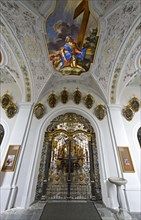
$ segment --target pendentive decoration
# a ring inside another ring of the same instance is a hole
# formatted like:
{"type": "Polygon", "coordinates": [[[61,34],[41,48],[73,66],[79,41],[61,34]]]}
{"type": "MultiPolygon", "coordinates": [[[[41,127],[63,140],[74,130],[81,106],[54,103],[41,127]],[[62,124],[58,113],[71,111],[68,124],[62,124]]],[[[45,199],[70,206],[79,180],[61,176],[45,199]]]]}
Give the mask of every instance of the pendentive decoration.
{"type": "Polygon", "coordinates": [[[61,93],[61,100],[63,104],[66,104],[68,102],[69,96],[68,92],[65,87],[64,89],[61,93]]]}
{"type": "Polygon", "coordinates": [[[40,102],[36,104],[34,108],[34,112],[35,116],[37,119],[41,119],[43,116],[45,112],[45,108],[43,104],[40,102]]]}
{"type": "Polygon", "coordinates": [[[91,94],[87,94],[85,98],[84,97],[84,102],[85,106],[89,109],[92,108],[92,107],[94,103],[94,99],[92,95],[91,94]]]}
{"type": "Polygon", "coordinates": [[[2,96],[1,104],[2,102],[2,107],[3,109],[7,109],[7,108],[10,104],[11,102],[12,104],[12,97],[8,94],[7,93],[2,96]]]}
{"type": "Polygon", "coordinates": [[[79,104],[80,103],[82,98],[82,94],[79,90],[78,87],[77,89],[73,94],[73,99],[75,104],[79,104]]]}
{"type": "Polygon", "coordinates": [[[131,121],[132,120],[134,115],[134,111],[132,109],[130,105],[126,105],[128,106],[125,106],[123,110],[122,109],[123,114],[126,119],[126,120],[131,121]]]}
{"type": "Polygon", "coordinates": [[[133,97],[129,102],[129,104],[131,107],[133,111],[137,112],[139,110],[140,104],[139,99],[135,97],[133,97]]]}
{"type": "Polygon", "coordinates": [[[49,95],[48,100],[47,100],[50,107],[53,108],[56,106],[57,102],[57,97],[54,92],[53,90],[52,93],[49,95]]]}
{"type": "Polygon", "coordinates": [[[13,118],[14,116],[17,112],[17,107],[15,103],[12,103],[7,107],[6,112],[8,118],[13,118]]]}
{"type": "Polygon", "coordinates": [[[101,104],[97,105],[97,106],[94,110],[94,112],[96,116],[99,120],[103,120],[106,115],[107,111],[106,112],[106,107],[104,105],[101,104]]]}

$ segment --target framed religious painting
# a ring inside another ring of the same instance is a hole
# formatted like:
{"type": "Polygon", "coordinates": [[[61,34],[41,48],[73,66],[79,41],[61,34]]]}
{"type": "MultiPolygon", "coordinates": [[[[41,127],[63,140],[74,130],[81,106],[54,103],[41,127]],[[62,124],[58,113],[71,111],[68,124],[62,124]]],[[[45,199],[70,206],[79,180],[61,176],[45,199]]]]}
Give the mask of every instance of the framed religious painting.
{"type": "Polygon", "coordinates": [[[135,172],[132,160],[129,149],[129,147],[123,146],[124,147],[118,146],[118,150],[121,164],[122,167],[122,171],[126,173],[131,173],[135,172]]]}
{"type": "Polygon", "coordinates": [[[60,72],[63,76],[74,75],[78,76],[88,71],[92,63],[94,63],[96,52],[98,46],[99,36],[99,24],[98,19],[91,11],[91,7],[88,0],[77,0],[73,1],[67,0],[58,0],[55,5],[54,10],[50,12],[49,16],[45,18],[44,28],[43,32],[45,33],[45,41],[47,46],[49,58],[55,71],[60,72]]]}
{"type": "Polygon", "coordinates": [[[13,172],[15,168],[17,161],[20,149],[20,145],[10,145],[8,151],[6,155],[6,157],[4,161],[4,163],[2,167],[2,170],[0,171],[7,172],[13,172]]]}

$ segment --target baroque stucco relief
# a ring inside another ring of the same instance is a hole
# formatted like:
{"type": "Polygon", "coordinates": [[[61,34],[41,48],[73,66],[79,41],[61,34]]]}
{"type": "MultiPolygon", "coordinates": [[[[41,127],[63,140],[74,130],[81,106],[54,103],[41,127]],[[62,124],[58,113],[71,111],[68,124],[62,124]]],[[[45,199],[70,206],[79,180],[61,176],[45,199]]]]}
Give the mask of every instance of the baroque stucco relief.
{"type": "Polygon", "coordinates": [[[40,91],[44,85],[49,76],[50,71],[49,69],[47,60],[43,50],[42,49],[42,45],[41,41],[40,36],[42,36],[42,32],[38,34],[36,19],[38,18],[26,8],[21,6],[20,2],[9,0],[11,1],[6,1],[6,2],[2,0],[1,3],[1,11],[4,15],[6,19],[9,23],[11,27],[13,32],[24,50],[25,55],[28,59],[29,66],[28,75],[31,71],[32,75],[32,79],[35,86],[35,98],[40,92],[40,91]],[[29,46],[30,43],[30,48],[29,46]]]}
{"type": "MultiPolygon", "coordinates": [[[[30,101],[31,99],[31,89],[30,80],[28,75],[28,71],[26,65],[22,56],[21,51],[16,42],[15,41],[15,40],[3,22],[1,21],[0,25],[3,38],[1,36],[1,42],[4,47],[5,47],[8,58],[8,65],[4,66],[4,72],[6,69],[6,75],[8,75],[7,72],[8,72],[15,78],[18,82],[20,77],[23,81],[24,79],[25,87],[25,99],[26,101],[30,101]],[[20,71],[21,71],[23,75],[21,78],[19,75],[20,71]],[[7,45],[10,45],[10,51],[7,45]],[[15,61],[13,58],[13,53],[15,57],[15,61]],[[13,51],[12,53],[11,55],[11,51],[13,51]]],[[[5,84],[6,82],[6,77],[4,82],[5,84]]],[[[8,76],[8,80],[9,82],[9,78],[8,76]]]]}
{"type": "MultiPolygon", "coordinates": [[[[122,4],[115,10],[106,18],[105,18],[107,22],[106,30],[103,25],[102,29],[103,27],[105,30],[101,30],[101,33],[104,33],[103,41],[102,44],[103,46],[98,53],[102,55],[97,59],[97,63],[96,68],[91,68],[95,70],[93,71],[93,75],[103,91],[108,98],[108,95],[110,79],[113,73],[113,71],[117,56],[121,48],[123,42],[126,38],[129,30],[133,24],[134,20],[136,19],[140,12],[138,11],[140,10],[138,6],[140,4],[140,0],[138,0],[133,3],[132,1],[128,1],[128,4],[122,4]]],[[[101,21],[103,20],[102,18],[101,21]]]]}

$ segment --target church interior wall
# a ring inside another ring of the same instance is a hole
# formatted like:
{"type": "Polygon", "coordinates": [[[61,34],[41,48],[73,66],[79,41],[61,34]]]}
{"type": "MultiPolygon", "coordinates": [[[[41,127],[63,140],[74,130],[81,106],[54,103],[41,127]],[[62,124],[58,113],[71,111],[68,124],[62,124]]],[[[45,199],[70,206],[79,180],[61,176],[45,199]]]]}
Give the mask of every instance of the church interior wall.
{"type": "MultiPolygon", "coordinates": [[[[27,142],[25,148],[20,171],[18,178],[17,184],[19,188],[15,203],[16,206],[23,206],[30,205],[34,200],[38,174],[39,170],[39,166],[43,141],[44,133],[51,120],[55,117],[59,115],[70,111],[70,107],[68,106],[66,107],[59,107],[51,114],[47,114],[45,118],[40,120],[40,121],[33,116],[30,129],[28,136],[27,142]],[[25,183],[24,185],[22,184],[23,180],[25,183]],[[34,135],[34,140],[33,138],[34,135]],[[22,196],[22,201],[21,199],[22,196]]],[[[97,145],[99,158],[100,173],[101,181],[101,185],[103,197],[105,204],[109,203],[110,207],[111,203],[114,208],[117,206],[116,195],[113,199],[111,189],[107,187],[107,178],[110,176],[117,175],[115,170],[117,170],[114,155],[113,153],[111,157],[111,151],[113,151],[112,146],[112,141],[110,135],[108,126],[105,122],[107,121],[106,117],[102,122],[98,122],[98,120],[91,114],[87,111],[85,111],[80,108],[71,106],[71,112],[76,112],[74,113],[80,114],[88,119],[94,127],[96,134],[97,145]],[[111,192],[111,198],[106,196],[111,192]]]]}
{"type": "MultiPolygon", "coordinates": [[[[44,134],[47,127],[52,119],[61,114],[68,112],[74,112],[80,114],[88,119],[91,123],[96,133],[96,138],[98,150],[101,183],[103,202],[111,208],[116,209],[118,204],[117,203],[115,187],[108,183],[107,179],[111,176],[117,176],[121,172],[117,154],[115,144],[118,146],[127,146],[132,145],[131,140],[128,134],[130,129],[130,134],[132,133],[132,129],[136,124],[139,118],[139,113],[136,113],[135,121],[126,122],[119,110],[114,112],[112,123],[110,120],[109,113],[101,122],[96,118],[91,110],[84,109],[82,106],[78,107],[76,105],[72,105],[72,101],[64,107],[61,103],[53,110],[51,110],[40,120],[36,119],[33,113],[31,105],[25,107],[21,109],[13,121],[13,123],[11,119],[11,128],[8,122],[9,129],[13,130],[9,138],[9,143],[17,144],[21,143],[22,147],[20,158],[19,157],[20,165],[18,162],[17,170],[21,170],[17,174],[9,173],[5,173],[2,183],[3,193],[8,196],[5,196],[5,208],[3,204],[3,209],[7,208],[7,202],[11,193],[11,189],[18,187],[16,194],[12,196],[15,198],[13,203],[15,207],[25,207],[30,205],[34,200],[37,181],[39,169],[40,160],[43,142],[44,134]],[[115,140],[111,131],[110,122],[115,130],[114,129],[115,140]],[[29,123],[28,135],[23,135],[26,133],[27,125],[29,123]],[[21,119],[25,122],[21,125],[21,119]],[[124,126],[121,130],[121,123],[124,126]],[[15,186],[13,183],[15,179],[15,186]],[[7,188],[5,193],[5,187],[7,188]],[[21,127],[19,130],[19,125],[21,127]],[[124,131],[126,133],[123,135],[124,131]],[[120,138],[122,134],[122,139],[120,138]]],[[[130,209],[133,211],[138,211],[139,206],[138,208],[137,204],[131,202],[133,197],[139,192],[139,185],[133,181],[133,176],[138,179],[136,174],[123,174],[129,180],[130,186],[128,192],[128,199],[130,203],[130,209]],[[134,184],[134,188],[135,189],[130,185],[134,184]]],[[[136,151],[132,150],[133,146],[131,149],[133,157],[133,159],[136,158],[136,151]]],[[[135,164],[139,168],[139,161],[134,160],[135,164]]],[[[7,149],[5,149],[3,154],[6,154],[7,149]]],[[[10,207],[10,203],[8,206],[10,207]]]]}
{"type": "MultiPolygon", "coordinates": [[[[110,208],[117,209],[118,206],[116,190],[115,186],[108,181],[108,177],[115,176],[124,177],[128,181],[126,186],[122,188],[123,198],[126,208],[132,212],[139,212],[141,202],[139,197],[141,181],[141,173],[140,154],[141,148],[137,139],[137,132],[140,126],[141,107],[134,115],[132,121],[127,121],[123,115],[122,110],[133,96],[137,97],[140,101],[140,86],[136,79],[132,77],[140,72],[140,54],[137,50],[140,48],[138,35],[139,27],[137,21],[139,17],[139,0],[133,1],[128,0],[124,3],[116,5],[117,8],[111,4],[111,8],[106,6],[100,11],[99,0],[95,1],[90,1],[91,11],[95,11],[100,24],[99,41],[99,46],[94,62],[89,71],[79,76],[72,75],[64,76],[54,71],[50,61],[48,60],[49,56],[44,40],[45,30],[43,29],[44,19],[53,9],[55,2],[45,1],[40,10],[34,8],[28,3],[14,1],[12,2],[2,0],[2,12],[4,20],[2,28],[3,60],[0,64],[2,75],[1,96],[8,91],[18,107],[18,111],[12,119],[8,118],[4,109],[0,108],[0,123],[4,126],[5,134],[1,146],[1,169],[10,144],[11,145],[20,145],[20,152],[14,172],[4,172],[0,171],[0,187],[2,199],[1,207],[1,211],[15,207],[27,208],[34,202],[45,131],[50,123],[55,117],[69,112],[73,112],[79,114],[88,119],[94,129],[96,136],[102,196],[103,203],[110,208]],[[128,146],[129,148],[135,171],[131,173],[122,172],[117,146],[128,146]],[[101,103],[106,106],[107,114],[103,120],[98,120],[94,113],[94,108],[101,103]],[[40,120],[35,117],[34,107],[40,100],[45,107],[45,114],[40,120]],[[53,89],[58,98],[56,108],[50,108],[47,99],[53,89]],[[82,93],[83,99],[79,105],[74,104],[72,97],[77,86],[82,93]],[[88,93],[92,94],[94,98],[94,106],[89,110],[84,104],[84,98],[88,93]],[[69,93],[69,101],[64,106],[60,100],[60,93],[65,86],[69,93]],[[108,100],[112,100],[112,97],[115,102],[107,104],[108,100]],[[107,94],[115,94],[110,96],[109,98],[107,94]]],[[[103,8],[105,4],[103,0],[103,8]]]]}

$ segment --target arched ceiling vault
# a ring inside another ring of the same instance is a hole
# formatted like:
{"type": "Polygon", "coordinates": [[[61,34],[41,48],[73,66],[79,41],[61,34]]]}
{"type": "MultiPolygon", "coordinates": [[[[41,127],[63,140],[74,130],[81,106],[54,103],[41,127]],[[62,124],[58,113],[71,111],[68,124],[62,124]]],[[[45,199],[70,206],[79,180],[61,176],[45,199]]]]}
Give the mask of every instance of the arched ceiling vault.
{"type": "MultiPolygon", "coordinates": [[[[5,59],[7,59],[7,60],[4,66],[3,64],[1,75],[2,73],[1,78],[5,79],[3,80],[5,81],[1,83],[3,84],[5,83],[7,84],[13,82],[19,87],[21,95],[21,101],[31,101],[31,82],[29,74],[29,71],[22,51],[19,44],[18,45],[18,40],[14,35],[12,32],[11,27],[11,25],[9,28],[9,22],[4,19],[6,18],[2,17],[1,18],[1,24],[0,22],[1,29],[0,27],[1,33],[1,46],[4,48],[6,56],[5,59]],[[8,80],[7,78],[8,76],[8,80]],[[11,81],[10,79],[11,77],[11,81]]],[[[12,86],[9,85],[8,87],[12,89],[12,86]]],[[[9,91],[10,93],[12,92],[10,91],[9,91]]]]}
{"type": "Polygon", "coordinates": [[[112,104],[119,102],[119,98],[121,94],[121,92],[126,86],[129,82],[135,75],[140,74],[139,67],[135,66],[136,58],[141,48],[140,49],[141,45],[140,38],[141,28],[140,17],[138,17],[137,21],[133,25],[129,35],[128,36],[125,40],[120,50],[117,58],[115,64],[113,73],[111,79],[109,88],[109,102],[112,104]]]}
{"type": "MultiPolygon", "coordinates": [[[[55,72],[49,60],[48,52],[46,47],[44,35],[44,22],[46,18],[52,11],[56,1],[44,0],[18,0],[20,1],[12,0],[1,0],[1,12],[6,21],[7,26],[1,22],[3,35],[12,50],[15,57],[15,62],[18,67],[18,74],[20,74],[21,82],[18,83],[21,90],[25,89],[25,101],[31,101],[35,102],[39,100],[52,90],[63,85],[76,85],[79,87],[92,91],[100,97],[106,103],[113,103],[119,102],[121,78],[125,76],[127,71],[126,66],[130,68],[129,63],[134,54],[137,54],[139,46],[136,42],[140,33],[139,17],[141,0],[128,0],[124,1],[116,0],[101,0],[89,1],[89,5],[93,14],[95,13],[99,22],[99,43],[94,62],[88,72],[84,73],[80,76],[63,76],[59,73],[55,72]]],[[[125,82],[124,86],[129,83],[129,81],[134,77],[129,74],[129,80],[125,82]]]]}

